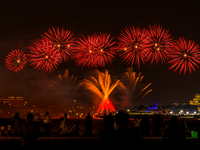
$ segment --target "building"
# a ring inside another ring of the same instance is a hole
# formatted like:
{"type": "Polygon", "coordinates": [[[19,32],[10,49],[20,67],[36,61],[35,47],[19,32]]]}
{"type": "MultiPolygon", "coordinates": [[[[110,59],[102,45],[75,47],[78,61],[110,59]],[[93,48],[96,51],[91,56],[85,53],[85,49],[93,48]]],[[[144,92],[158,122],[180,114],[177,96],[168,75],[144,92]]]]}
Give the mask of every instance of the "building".
{"type": "Polygon", "coordinates": [[[24,104],[24,102],[23,97],[18,96],[14,97],[15,96],[11,96],[7,98],[2,98],[0,99],[0,103],[5,104],[7,104],[11,106],[23,106],[24,104]]]}
{"type": "Polygon", "coordinates": [[[200,105],[200,94],[196,94],[195,97],[196,98],[192,98],[194,99],[190,101],[190,103],[189,101],[190,105],[200,105]]]}

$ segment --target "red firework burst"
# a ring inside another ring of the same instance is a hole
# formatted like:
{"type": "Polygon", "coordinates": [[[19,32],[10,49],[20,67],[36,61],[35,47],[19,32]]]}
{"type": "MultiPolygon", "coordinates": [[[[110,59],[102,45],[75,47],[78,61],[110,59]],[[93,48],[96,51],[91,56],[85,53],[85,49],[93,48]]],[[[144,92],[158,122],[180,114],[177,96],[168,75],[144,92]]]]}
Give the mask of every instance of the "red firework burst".
{"type": "Polygon", "coordinates": [[[6,59],[5,60],[6,65],[8,69],[12,71],[17,72],[23,69],[25,65],[27,62],[27,56],[22,50],[16,49],[14,50],[13,50],[8,54],[6,59]]]}
{"type": "Polygon", "coordinates": [[[139,28],[140,27],[134,28],[133,26],[131,27],[125,27],[124,31],[121,31],[120,35],[118,38],[119,42],[118,43],[118,48],[121,53],[120,54],[121,58],[129,64],[131,64],[131,66],[135,63],[139,64],[138,65],[138,69],[140,66],[140,62],[141,60],[144,64],[144,60],[146,53],[146,45],[147,41],[144,33],[144,30],[139,28]]]}
{"type": "Polygon", "coordinates": [[[183,70],[184,74],[185,74],[187,70],[189,70],[190,74],[192,69],[195,73],[195,66],[198,67],[200,66],[198,66],[200,63],[200,50],[199,45],[194,42],[190,40],[187,41],[187,40],[182,37],[183,38],[179,38],[179,40],[175,40],[173,46],[173,54],[171,55],[169,63],[171,64],[171,67],[168,69],[174,69],[174,71],[178,70],[180,67],[179,75],[183,70]]]}
{"type": "Polygon", "coordinates": [[[160,26],[153,25],[155,26],[150,26],[150,24],[148,30],[145,30],[145,35],[147,38],[147,45],[148,49],[146,57],[146,61],[151,60],[150,66],[155,60],[157,66],[157,64],[160,60],[162,64],[166,59],[168,59],[168,56],[170,52],[170,48],[172,45],[172,37],[168,32],[170,31],[164,29],[159,25],[160,26]]]}
{"type": "Polygon", "coordinates": [[[51,30],[49,27],[48,32],[44,32],[44,36],[42,35],[43,37],[48,39],[53,42],[56,46],[57,47],[55,47],[58,52],[59,54],[60,52],[60,58],[61,62],[63,59],[64,61],[68,60],[71,56],[73,51],[73,47],[75,46],[75,39],[71,37],[74,35],[68,30],[64,30],[62,27],[61,31],[57,26],[56,30],[53,26],[51,30]]]}
{"type": "Polygon", "coordinates": [[[32,44],[34,45],[29,47],[30,50],[29,59],[29,60],[31,63],[31,65],[35,66],[34,69],[37,69],[44,72],[50,72],[56,69],[60,61],[59,59],[60,57],[59,53],[56,50],[56,45],[54,44],[50,41],[46,39],[40,39],[42,40],[38,40],[32,44]]]}
{"type": "Polygon", "coordinates": [[[77,40],[77,50],[74,55],[75,63],[79,66],[85,67],[83,66],[85,66],[89,68],[105,67],[105,64],[107,64],[111,63],[114,58],[114,56],[116,53],[116,52],[113,46],[115,43],[116,42],[112,42],[113,38],[110,38],[110,34],[107,34],[109,35],[102,33],[104,34],[98,33],[100,34],[94,34],[90,36],[87,36],[87,38],[83,36],[83,39],[80,38],[78,42],[77,40]]]}

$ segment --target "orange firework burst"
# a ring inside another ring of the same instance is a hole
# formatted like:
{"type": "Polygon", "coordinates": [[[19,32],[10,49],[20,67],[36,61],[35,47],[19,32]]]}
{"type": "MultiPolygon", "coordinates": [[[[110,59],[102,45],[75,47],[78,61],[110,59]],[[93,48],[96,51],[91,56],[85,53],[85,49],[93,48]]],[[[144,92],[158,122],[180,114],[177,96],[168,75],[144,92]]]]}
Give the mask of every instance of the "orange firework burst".
{"type": "Polygon", "coordinates": [[[111,86],[111,75],[107,72],[109,71],[105,70],[105,73],[101,72],[97,70],[97,78],[93,77],[95,76],[90,76],[90,80],[86,79],[83,80],[79,85],[79,86],[83,85],[89,90],[93,92],[101,98],[102,100],[101,104],[100,104],[98,109],[97,112],[105,112],[103,111],[109,112],[113,112],[117,110],[115,108],[109,99],[109,96],[111,93],[115,88],[115,87],[121,83],[120,80],[118,80],[113,84],[111,86]]]}

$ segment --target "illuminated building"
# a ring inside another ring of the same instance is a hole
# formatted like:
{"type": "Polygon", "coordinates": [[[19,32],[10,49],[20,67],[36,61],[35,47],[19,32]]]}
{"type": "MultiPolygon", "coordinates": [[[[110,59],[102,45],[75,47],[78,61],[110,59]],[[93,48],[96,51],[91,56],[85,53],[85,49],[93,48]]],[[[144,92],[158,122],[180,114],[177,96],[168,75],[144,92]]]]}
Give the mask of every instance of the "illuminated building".
{"type": "Polygon", "coordinates": [[[0,103],[7,104],[13,106],[23,106],[24,104],[23,97],[18,96],[14,97],[15,96],[11,96],[7,98],[1,98],[0,103]]]}
{"type": "Polygon", "coordinates": [[[192,98],[194,99],[190,101],[190,105],[200,105],[200,94],[196,94],[195,97],[196,98],[192,98]]]}

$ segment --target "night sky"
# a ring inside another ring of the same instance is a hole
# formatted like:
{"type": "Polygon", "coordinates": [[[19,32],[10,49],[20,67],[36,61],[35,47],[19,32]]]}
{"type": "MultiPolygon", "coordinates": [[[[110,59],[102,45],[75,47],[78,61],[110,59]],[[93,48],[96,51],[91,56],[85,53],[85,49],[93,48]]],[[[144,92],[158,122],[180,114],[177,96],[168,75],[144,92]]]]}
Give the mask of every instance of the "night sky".
{"type": "MultiPolygon", "coordinates": [[[[54,93],[50,92],[47,88],[56,77],[60,74],[64,74],[64,69],[69,69],[69,73],[78,77],[79,81],[91,74],[92,69],[77,67],[73,61],[65,62],[60,65],[56,71],[49,73],[43,73],[34,69],[30,64],[26,64],[25,68],[21,71],[16,73],[7,69],[5,65],[5,60],[8,53],[14,49],[19,49],[24,50],[26,54],[29,51],[27,47],[31,45],[33,41],[41,37],[40,35],[44,33],[48,28],[57,27],[67,29],[73,32],[75,38],[79,38],[83,35],[90,35],[97,32],[108,33],[113,37],[117,37],[122,29],[129,26],[138,26],[146,28],[150,25],[156,24],[170,30],[170,34],[176,39],[182,37],[200,44],[200,22],[199,18],[200,14],[200,1],[196,0],[187,1],[171,0],[160,1],[148,0],[144,1],[140,0],[86,0],[58,1],[11,1],[1,2],[0,17],[0,49],[1,53],[0,58],[0,97],[6,98],[9,96],[23,96],[27,99],[31,98],[33,103],[47,105],[63,104],[63,106],[68,105],[69,101],[73,101],[74,97],[68,94],[69,89],[75,87],[66,87],[61,90],[54,93]]],[[[157,99],[159,105],[164,105],[171,104],[175,102],[182,103],[187,103],[194,98],[195,94],[200,92],[200,68],[196,68],[196,71],[191,74],[187,73],[184,75],[169,69],[169,64],[163,64],[159,63],[157,66],[154,64],[150,66],[147,64],[141,66],[139,71],[136,64],[133,67],[135,72],[141,72],[144,77],[142,83],[147,84],[151,82],[153,91],[147,95],[144,99],[136,103],[146,106],[153,105],[157,99]]],[[[115,59],[112,64],[105,67],[113,77],[120,77],[126,70],[129,66],[120,59],[115,59]]],[[[83,93],[77,93],[75,98],[86,104],[90,102],[83,93]]]]}

